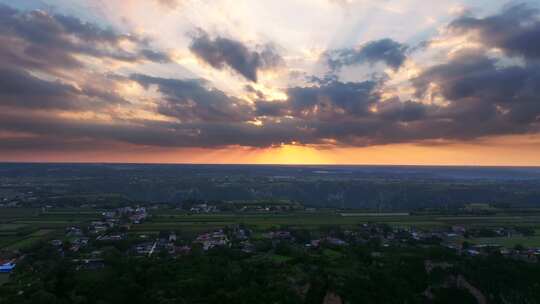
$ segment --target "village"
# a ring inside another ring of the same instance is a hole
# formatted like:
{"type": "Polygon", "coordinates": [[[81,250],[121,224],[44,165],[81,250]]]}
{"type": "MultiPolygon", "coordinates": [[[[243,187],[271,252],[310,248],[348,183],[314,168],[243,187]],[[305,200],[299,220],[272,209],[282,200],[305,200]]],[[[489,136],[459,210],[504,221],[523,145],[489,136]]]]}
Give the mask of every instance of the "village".
{"type": "MultiPolygon", "coordinates": [[[[141,258],[168,257],[178,258],[197,252],[204,253],[213,249],[228,248],[247,254],[261,254],[269,256],[278,256],[279,248],[286,246],[305,251],[315,251],[321,248],[331,248],[360,245],[370,245],[372,257],[380,257],[388,250],[416,246],[420,247],[441,246],[461,256],[476,256],[497,254],[513,259],[529,262],[538,262],[540,257],[540,248],[529,248],[521,245],[508,248],[496,243],[475,243],[468,240],[480,236],[505,237],[509,238],[532,232],[514,227],[478,228],[468,228],[458,224],[447,228],[418,228],[413,225],[393,225],[367,222],[353,227],[330,226],[307,230],[292,226],[286,227],[277,226],[263,230],[240,224],[230,225],[188,236],[180,230],[163,230],[156,233],[132,233],[131,228],[147,221],[151,217],[145,207],[135,206],[119,208],[103,212],[100,220],[92,221],[86,226],[66,226],[64,237],[50,240],[48,244],[56,249],[62,257],[69,259],[76,264],[78,269],[87,270],[104,268],[105,264],[103,254],[107,249],[116,248],[122,255],[141,258]]],[[[0,263],[0,273],[8,274],[15,270],[17,261],[24,258],[24,254],[20,252],[3,253],[0,263]]]]}

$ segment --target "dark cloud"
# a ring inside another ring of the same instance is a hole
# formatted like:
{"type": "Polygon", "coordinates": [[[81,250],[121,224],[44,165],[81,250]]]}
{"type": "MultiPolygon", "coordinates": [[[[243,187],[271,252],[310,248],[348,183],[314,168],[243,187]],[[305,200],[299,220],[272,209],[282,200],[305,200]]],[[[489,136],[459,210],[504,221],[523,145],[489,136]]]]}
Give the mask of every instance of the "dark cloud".
{"type": "Polygon", "coordinates": [[[0,85],[0,105],[5,107],[28,108],[38,108],[56,110],[106,110],[109,105],[129,103],[115,92],[115,81],[104,74],[87,69],[81,55],[98,59],[127,61],[131,62],[140,61],[168,62],[168,57],[163,53],[150,48],[148,39],[132,35],[119,34],[110,29],[104,29],[94,24],[83,22],[74,16],[52,15],[42,11],[20,11],[0,4],[0,85]],[[123,41],[128,41],[134,45],[135,50],[128,52],[120,46],[123,41]]]}
{"type": "MultiPolygon", "coordinates": [[[[266,147],[294,142],[323,145],[329,142],[339,146],[364,146],[432,140],[472,140],[487,136],[536,133],[540,130],[540,67],[536,37],[537,11],[522,5],[507,8],[499,15],[480,19],[469,16],[458,18],[449,27],[459,33],[478,32],[480,41],[489,48],[499,48],[508,55],[527,58],[519,65],[510,65],[511,61],[489,57],[486,50],[465,50],[454,54],[445,62],[427,67],[410,83],[416,91],[413,100],[383,99],[387,79],[374,79],[358,82],[343,82],[335,75],[309,78],[306,85],[283,88],[289,98],[274,101],[266,100],[265,94],[251,85],[244,86],[253,103],[227,94],[201,79],[171,79],[138,74],[127,77],[94,73],[86,69],[79,55],[108,60],[168,62],[166,54],[151,49],[147,39],[118,33],[66,16],[54,16],[41,12],[22,12],[0,5],[0,130],[3,136],[0,150],[76,149],[80,147],[105,147],[110,144],[167,147],[218,147],[234,145],[257,147],[266,147]],[[115,84],[127,80],[135,81],[147,89],[155,89],[161,96],[156,100],[157,112],[172,119],[165,121],[139,119],[109,111],[109,106],[128,104],[116,91],[115,84]],[[96,114],[111,114],[107,120],[75,119],[56,110],[69,111],[88,110],[96,114]],[[124,39],[135,45],[135,51],[127,52],[119,46],[124,39]],[[443,99],[444,104],[426,102],[443,99]]],[[[229,68],[255,83],[259,71],[281,65],[282,59],[274,49],[268,46],[253,51],[240,42],[221,37],[211,38],[205,32],[193,37],[191,51],[216,69],[229,68]]],[[[404,64],[409,47],[389,39],[370,42],[357,50],[338,50],[328,53],[329,63],[335,70],[347,65],[382,62],[395,69],[404,64]]]]}
{"type": "Polygon", "coordinates": [[[258,71],[275,67],[282,63],[282,58],[273,47],[268,45],[261,51],[252,51],[242,43],[238,41],[222,37],[210,38],[208,34],[200,30],[193,38],[190,49],[196,56],[214,68],[219,69],[230,68],[250,81],[257,82],[257,77],[258,71]]]}
{"type": "Polygon", "coordinates": [[[256,103],[256,115],[259,116],[281,117],[284,116],[289,115],[291,111],[289,103],[284,102],[272,101],[258,100],[256,103]]]}
{"type": "Polygon", "coordinates": [[[371,81],[356,83],[345,83],[333,80],[308,87],[295,87],[287,89],[288,100],[285,102],[271,102],[260,100],[256,104],[258,114],[264,116],[280,116],[287,115],[307,119],[335,119],[339,117],[363,116],[369,113],[369,107],[378,101],[379,97],[376,90],[378,83],[371,81]]]}
{"type": "Polygon", "coordinates": [[[26,72],[18,70],[4,69],[0,68],[0,105],[4,105],[20,107],[37,108],[70,109],[78,106],[72,102],[77,99],[78,92],[74,87],[57,82],[51,82],[42,80],[33,76],[26,72]]]}
{"type": "Polygon", "coordinates": [[[63,68],[80,68],[83,64],[76,55],[84,55],[102,59],[109,59],[132,62],[144,60],[160,62],[166,62],[171,61],[165,53],[150,49],[148,39],[134,35],[119,34],[110,29],[104,29],[94,24],[84,22],[75,17],[49,14],[43,11],[19,11],[4,5],[0,4],[0,39],[2,46],[0,53],[0,64],[9,64],[17,67],[38,68],[46,70],[57,70],[63,68]],[[126,51],[120,45],[122,41],[129,41],[135,45],[136,51],[126,51]]]}
{"type": "Polygon", "coordinates": [[[379,97],[376,91],[377,83],[372,81],[368,81],[357,83],[345,83],[337,81],[334,81],[317,86],[309,87],[297,87],[288,89],[289,102],[294,113],[298,116],[321,116],[326,114],[330,114],[332,120],[335,115],[348,116],[354,116],[365,115],[369,111],[369,106],[378,101],[379,97]]]}
{"type": "Polygon", "coordinates": [[[427,114],[429,106],[418,102],[407,101],[403,102],[398,99],[393,99],[379,104],[377,108],[378,115],[384,120],[390,122],[406,122],[419,121],[425,118],[427,114]]]}
{"type": "Polygon", "coordinates": [[[87,87],[77,88],[72,85],[66,84],[58,80],[54,81],[45,80],[38,78],[23,70],[0,67],[0,106],[24,108],[64,110],[84,110],[104,108],[110,104],[117,104],[128,103],[124,99],[117,95],[102,88],[87,87]]]}
{"type": "Polygon", "coordinates": [[[450,122],[454,125],[454,131],[446,137],[473,138],[480,136],[521,133],[534,131],[540,119],[540,65],[534,64],[523,66],[513,66],[501,67],[497,60],[489,57],[478,51],[464,51],[455,55],[449,62],[429,68],[413,81],[419,97],[426,96],[429,86],[435,84],[438,89],[434,92],[448,101],[449,105],[440,107],[431,117],[450,122]]]}
{"type": "Polygon", "coordinates": [[[162,114],[178,118],[182,121],[204,121],[208,122],[225,121],[245,121],[250,119],[251,115],[251,109],[243,100],[228,96],[224,92],[210,87],[208,83],[202,80],[196,79],[181,80],[152,77],[143,75],[133,75],[132,79],[147,87],[150,85],[156,85],[159,91],[164,95],[164,99],[160,101],[158,111],[162,114]]]}
{"type": "Polygon", "coordinates": [[[513,56],[521,56],[528,59],[540,59],[540,20],[539,10],[526,4],[507,6],[500,14],[483,18],[478,18],[471,16],[463,16],[452,22],[449,27],[453,31],[460,34],[467,33],[475,33],[478,40],[488,47],[501,49],[507,54],[513,56]]]}
{"type": "MultiPolygon", "coordinates": [[[[449,140],[470,140],[485,136],[519,134],[538,131],[540,112],[539,102],[540,70],[539,66],[515,67],[499,67],[498,62],[480,53],[464,52],[455,56],[449,62],[431,67],[413,81],[420,98],[426,98],[428,93],[440,95],[448,101],[447,105],[425,104],[412,101],[391,100],[381,101],[379,91],[384,87],[384,83],[373,81],[350,83],[335,81],[321,81],[305,87],[295,87],[287,90],[288,100],[272,101],[260,100],[251,105],[210,87],[203,80],[183,80],[134,75],[130,78],[146,87],[154,86],[164,96],[159,102],[159,113],[179,119],[172,122],[141,120],[116,120],[109,122],[78,121],[60,117],[23,113],[0,113],[0,130],[37,134],[37,138],[54,136],[56,142],[63,137],[68,145],[81,138],[104,142],[122,142],[135,145],[169,147],[218,147],[234,145],[264,147],[294,142],[306,144],[327,144],[329,139],[339,146],[362,146],[444,139],[449,140]],[[249,121],[260,120],[263,125],[254,125],[249,121]],[[433,92],[432,85],[440,88],[433,92]]],[[[31,145],[32,139],[28,139],[25,145],[31,145]]],[[[10,143],[16,145],[16,139],[10,143]]]]}
{"type": "MultiPolygon", "coordinates": [[[[281,122],[268,122],[263,129],[250,123],[217,121],[212,122],[200,121],[187,122],[183,123],[139,120],[104,122],[71,119],[55,116],[17,112],[5,113],[0,111],[0,129],[5,131],[29,133],[34,135],[23,140],[25,149],[30,149],[33,144],[40,145],[44,142],[40,138],[54,138],[56,143],[63,139],[67,145],[80,139],[90,140],[96,142],[116,142],[147,146],[170,147],[216,147],[234,145],[257,147],[267,147],[285,142],[289,143],[298,138],[308,138],[307,131],[297,127],[296,122],[284,118],[281,122]]],[[[14,138],[10,149],[16,149],[15,143],[22,142],[14,138]]],[[[0,149],[4,148],[0,144],[0,149]]]]}
{"type": "Polygon", "coordinates": [[[324,55],[330,68],[334,70],[338,70],[344,66],[363,64],[367,63],[374,64],[378,62],[382,62],[394,69],[399,69],[405,61],[407,57],[408,46],[387,38],[385,39],[368,42],[357,49],[342,49],[329,51],[324,55]]]}

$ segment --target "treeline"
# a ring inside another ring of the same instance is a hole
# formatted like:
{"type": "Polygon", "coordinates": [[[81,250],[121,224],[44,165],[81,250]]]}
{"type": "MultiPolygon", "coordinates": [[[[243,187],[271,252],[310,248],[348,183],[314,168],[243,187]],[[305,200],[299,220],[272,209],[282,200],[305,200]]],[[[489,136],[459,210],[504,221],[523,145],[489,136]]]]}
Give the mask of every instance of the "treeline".
{"type": "Polygon", "coordinates": [[[491,303],[540,303],[540,265],[516,261],[498,256],[471,258],[457,256],[441,247],[427,247],[405,246],[401,248],[383,248],[376,242],[372,244],[344,247],[324,247],[314,251],[308,251],[282,243],[275,247],[265,254],[246,254],[236,250],[224,248],[212,250],[206,253],[196,249],[191,255],[173,259],[163,252],[150,259],[128,257],[113,247],[104,250],[105,268],[90,270],[80,269],[67,258],[62,258],[54,248],[43,246],[34,249],[19,265],[10,283],[0,287],[0,303],[40,304],[147,303],[236,303],[271,303],[294,304],[307,303],[320,304],[329,299],[348,303],[476,303],[475,295],[463,286],[471,286],[491,303]],[[426,266],[428,262],[432,265],[428,271],[426,266]]]}

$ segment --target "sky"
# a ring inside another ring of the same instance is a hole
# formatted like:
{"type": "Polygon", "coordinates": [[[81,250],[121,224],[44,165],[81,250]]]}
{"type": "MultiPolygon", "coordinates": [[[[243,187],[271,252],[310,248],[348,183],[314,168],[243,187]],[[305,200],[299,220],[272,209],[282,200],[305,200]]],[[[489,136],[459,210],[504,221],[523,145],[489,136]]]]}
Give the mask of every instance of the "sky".
{"type": "Polygon", "coordinates": [[[266,0],[0,0],[0,161],[182,163],[472,165],[540,166],[540,1],[480,0],[266,0]]]}

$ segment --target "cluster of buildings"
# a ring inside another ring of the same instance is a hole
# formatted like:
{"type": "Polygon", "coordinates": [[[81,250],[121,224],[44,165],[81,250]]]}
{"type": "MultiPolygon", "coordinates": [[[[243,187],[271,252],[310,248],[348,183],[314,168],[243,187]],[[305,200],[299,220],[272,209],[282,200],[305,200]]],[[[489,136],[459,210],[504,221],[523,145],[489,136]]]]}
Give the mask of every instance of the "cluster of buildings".
{"type": "Polygon", "coordinates": [[[230,242],[228,237],[224,232],[223,230],[219,230],[209,233],[205,233],[198,236],[194,242],[196,244],[201,244],[204,251],[206,251],[212,248],[230,246],[230,242]]]}
{"type": "MultiPolygon", "coordinates": [[[[368,223],[360,225],[353,229],[345,230],[337,227],[332,231],[304,234],[292,229],[278,229],[259,234],[254,239],[252,231],[241,225],[237,225],[199,234],[194,239],[180,240],[175,232],[163,232],[156,238],[141,234],[138,239],[128,238],[126,231],[132,225],[139,224],[147,218],[146,208],[140,207],[126,207],[104,212],[101,220],[91,222],[88,227],[83,228],[74,226],[65,229],[65,239],[50,241],[62,254],[70,252],[80,269],[96,269],[104,266],[99,254],[88,254],[93,250],[99,250],[105,242],[116,242],[128,240],[125,253],[143,257],[150,257],[157,253],[165,252],[174,256],[188,255],[194,249],[206,251],[221,247],[238,249],[246,253],[254,253],[260,250],[271,250],[283,242],[308,250],[315,250],[323,246],[348,246],[354,244],[367,244],[373,242],[383,247],[391,247],[407,246],[412,243],[429,245],[436,244],[455,250],[460,254],[473,256],[477,255],[490,254],[496,251],[505,256],[526,261],[540,261],[540,248],[525,248],[507,249],[495,244],[470,244],[464,240],[473,239],[483,232],[499,237],[513,237],[522,235],[515,228],[483,228],[482,232],[459,225],[455,225],[449,228],[417,229],[413,227],[392,226],[385,224],[368,223]]],[[[14,262],[0,261],[0,273],[12,271],[15,266],[14,262]]],[[[192,212],[212,212],[212,206],[204,204],[192,206],[192,212]]]]}
{"type": "Polygon", "coordinates": [[[143,241],[132,246],[131,252],[139,256],[151,256],[155,253],[164,251],[173,256],[179,256],[189,254],[195,246],[205,251],[220,247],[232,247],[233,243],[245,252],[253,252],[255,247],[249,240],[252,231],[236,226],[225,229],[218,229],[210,232],[206,232],[198,235],[191,241],[178,239],[176,233],[172,232],[168,234],[164,233],[160,233],[161,236],[154,241],[150,241],[146,235],[139,236],[143,241]]]}
{"type": "Polygon", "coordinates": [[[246,204],[239,207],[237,211],[246,212],[269,213],[298,211],[297,210],[303,209],[303,207],[299,205],[291,204],[246,204]]]}
{"type": "Polygon", "coordinates": [[[190,212],[195,213],[210,213],[219,212],[219,210],[216,205],[212,205],[205,203],[201,203],[203,204],[197,204],[192,206],[189,210],[190,212]]]}
{"type": "MultiPolygon", "coordinates": [[[[87,228],[72,226],[65,228],[65,237],[62,239],[54,239],[49,242],[54,248],[55,246],[63,256],[68,253],[75,254],[79,257],[88,255],[86,251],[81,255],[81,250],[88,247],[93,239],[91,249],[95,245],[100,243],[121,241],[127,239],[127,234],[120,231],[125,231],[125,229],[129,229],[131,224],[139,223],[147,217],[146,208],[137,208],[128,207],[124,208],[119,208],[113,211],[102,212],[102,220],[90,222],[87,228]]],[[[91,258],[79,258],[74,260],[80,263],[80,269],[93,269],[102,264],[99,260],[99,254],[95,251],[90,254],[91,258]]]]}
{"type": "MultiPolygon", "coordinates": [[[[502,254],[510,257],[531,260],[540,258],[540,249],[526,249],[519,251],[506,249],[498,245],[488,244],[470,245],[464,246],[465,235],[469,233],[465,227],[456,225],[448,229],[418,230],[413,227],[393,227],[383,224],[362,224],[358,229],[331,231],[319,237],[309,240],[299,240],[295,238],[294,232],[284,229],[270,231],[262,234],[260,240],[269,240],[270,244],[274,247],[281,242],[285,242],[302,246],[308,249],[317,249],[323,245],[340,246],[347,246],[351,244],[366,244],[373,241],[383,247],[398,246],[407,246],[412,243],[429,245],[438,244],[454,250],[459,254],[472,256],[493,253],[494,248],[502,254]]],[[[133,251],[139,255],[150,255],[157,251],[166,251],[172,255],[182,255],[191,252],[193,246],[199,246],[204,251],[219,247],[233,247],[247,253],[252,253],[257,251],[252,238],[252,232],[244,227],[235,226],[204,233],[197,236],[191,243],[179,242],[183,245],[178,245],[176,234],[172,233],[167,237],[159,238],[155,241],[145,241],[134,246],[133,251]]],[[[510,230],[505,228],[506,233],[510,230]]]]}
{"type": "Polygon", "coordinates": [[[125,220],[129,223],[135,224],[139,224],[143,222],[148,216],[147,211],[145,207],[132,207],[128,206],[128,207],[119,208],[113,211],[102,212],[103,217],[108,221],[119,222],[121,218],[125,220]]]}

